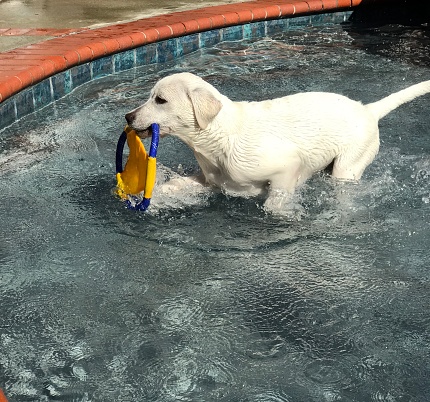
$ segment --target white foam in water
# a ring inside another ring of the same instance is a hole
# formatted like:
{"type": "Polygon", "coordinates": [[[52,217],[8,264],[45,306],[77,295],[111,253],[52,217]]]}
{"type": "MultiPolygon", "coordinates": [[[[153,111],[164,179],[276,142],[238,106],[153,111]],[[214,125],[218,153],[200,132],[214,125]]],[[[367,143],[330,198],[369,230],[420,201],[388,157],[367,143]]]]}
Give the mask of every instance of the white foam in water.
{"type": "MultiPolygon", "coordinates": [[[[98,80],[75,91],[65,99],[13,125],[0,139],[1,186],[0,287],[2,330],[0,336],[0,384],[11,400],[130,401],[401,401],[419,402],[427,400],[430,387],[428,321],[430,166],[428,96],[397,109],[381,121],[381,152],[359,183],[337,182],[324,172],[306,182],[293,198],[278,194],[284,217],[265,213],[264,198],[248,198],[208,191],[175,192],[169,180],[200,173],[196,161],[187,146],[171,138],[162,139],[157,153],[158,174],[150,209],[144,213],[128,210],[112,190],[115,186],[115,149],[125,113],[145,101],[151,87],[162,75],[187,70],[201,75],[234,100],[257,100],[309,90],[337,92],[368,103],[429,77],[430,67],[398,61],[408,51],[397,46],[388,59],[379,53],[389,54],[387,31],[383,38],[373,31],[348,33],[339,26],[307,27],[262,40],[223,43],[161,67],[147,67],[98,80]]],[[[402,37],[425,38],[419,29],[408,31],[400,26],[402,37]]]]}

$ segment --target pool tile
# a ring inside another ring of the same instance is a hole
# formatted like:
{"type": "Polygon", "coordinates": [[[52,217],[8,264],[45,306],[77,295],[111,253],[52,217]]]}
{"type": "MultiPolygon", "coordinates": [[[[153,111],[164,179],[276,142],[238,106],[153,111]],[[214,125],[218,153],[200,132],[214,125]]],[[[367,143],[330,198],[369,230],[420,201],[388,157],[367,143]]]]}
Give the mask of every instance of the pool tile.
{"type": "Polygon", "coordinates": [[[105,76],[113,73],[113,65],[112,58],[113,57],[109,56],[108,57],[104,57],[93,61],[91,62],[92,76],[93,78],[97,78],[105,76]]]}
{"type": "Polygon", "coordinates": [[[162,41],[157,43],[158,64],[159,63],[163,63],[174,60],[177,56],[177,43],[175,39],[170,39],[168,40],[162,41]]]}
{"type": "Polygon", "coordinates": [[[135,63],[135,52],[134,50],[130,50],[128,51],[116,54],[113,56],[114,70],[116,72],[118,72],[128,70],[134,67],[135,63]]]}
{"type": "Polygon", "coordinates": [[[35,111],[34,102],[33,87],[32,87],[19,93],[14,97],[16,108],[17,120],[35,111]]]}
{"type": "Polygon", "coordinates": [[[156,44],[151,44],[149,45],[143,46],[136,49],[135,48],[136,56],[136,66],[142,66],[144,65],[157,63],[157,48],[156,44]]]}
{"type": "Polygon", "coordinates": [[[288,29],[289,25],[289,19],[280,19],[276,20],[272,20],[267,22],[267,30],[266,35],[270,36],[271,35],[275,35],[284,32],[288,29]]]}
{"type": "Polygon", "coordinates": [[[16,121],[16,114],[14,98],[10,98],[0,104],[0,130],[10,125],[16,121]]]}
{"type": "Polygon", "coordinates": [[[267,36],[266,35],[266,22],[264,21],[260,21],[262,22],[258,22],[249,24],[245,24],[243,27],[243,37],[244,39],[248,39],[267,36]]]}
{"type": "Polygon", "coordinates": [[[215,45],[221,41],[221,35],[220,30],[210,30],[212,31],[208,31],[200,33],[200,46],[201,48],[206,47],[210,47],[215,45]]]}
{"type": "Polygon", "coordinates": [[[184,51],[183,42],[181,39],[182,38],[176,38],[176,57],[179,58],[190,52],[185,53],[184,51]]]}
{"type": "Polygon", "coordinates": [[[71,69],[72,87],[74,89],[87,82],[91,81],[91,72],[90,65],[88,63],[74,67],[71,69]]]}
{"type": "Polygon", "coordinates": [[[135,63],[136,67],[142,66],[146,64],[147,50],[151,45],[146,45],[148,46],[143,46],[135,49],[135,63]]]}
{"type": "Polygon", "coordinates": [[[235,26],[224,28],[222,31],[222,40],[227,41],[234,41],[243,39],[243,29],[241,25],[237,26],[235,26]]]}
{"type": "Polygon", "coordinates": [[[310,17],[312,24],[321,24],[332,23],[336,23],[338,24],[346,21],[347,19],[347,15],[343,13],[336,13],[330,14],[324,13],[322,14],[315,14],[310,16],[310,17]]]}
{"type": "Polygon", "coordinates": [[[53,101],[53,97],[51,84],[51,80],[45,80],[33,86],[34,103],[34,107],[36,111],[44,107],[53,101]]]}
{"type": "Polygon", "coordinates": [[[311,16],[301,16],[299,17],[295,17],[290,19],[289,22],[289,27],[297,27],[311,25],[311,16]]]}
{"type": "Polygon", "coordinates": [[[55,75],[51,77],[52,88],[53,88],[54,99],[57,100],[61,98],[71,92],[72,88],[72,79],[70,70],[55,75]]]}
{"type": "Polygon", "coordinates": [[[179,42],[182,48],[182,55],[184,54],[188,54],[198,50],[200,47],[200,41],[199,34],[193,34],[186,36],[179,38],[178,39],[178,43],[179,42]]]}

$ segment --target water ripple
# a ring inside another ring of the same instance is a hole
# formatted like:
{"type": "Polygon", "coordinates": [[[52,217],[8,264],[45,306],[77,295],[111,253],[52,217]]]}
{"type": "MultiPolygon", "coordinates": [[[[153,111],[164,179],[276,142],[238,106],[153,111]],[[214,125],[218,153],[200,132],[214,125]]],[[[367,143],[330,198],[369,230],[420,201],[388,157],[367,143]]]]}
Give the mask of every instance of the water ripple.
{"type": "Polygon", "coordinates": [[[317,383],[326,385],[331,384],[336,384],[341,383],[343,387],[350,382],[349,376],[345,366],[341,364],[341,362],[330,359],[318,359],[308,364],[305,369],[305,373],[306,377],[317,383]]]}
{"type": "Polygon", "coordinates": [[[294,400],[286,393],[282,391],[278,391],[274,390],[272,391],[268,391],[260,393],[251,397],[249,400],[253,402],[290,402],[294,400]]]}
{"type": "Polygon", "coordinates": [[[260,360],[270,359],[283,357],[286,353],[286,342],[278,335],[273,336],[275,337],[262,338],[255,341],[250,344],[249,349],[245,352],[249,357],[253,359],[260,360]]]}
{"type": "Polygon", "coordinates": [[[169,333],[182,332],[186,332],[188,328],[201,325],[203,314],[203,312],[200,306],[199,301],[190,299],[181,299],[170,300],[159,306],[155,313],[155,317],[163,330],[169,333]]]}
{"type": "MultiPolygon", "coordinates": [[[[427,97],[400,108],[381,122],[381,151],[359,183],[338,183],[322,172],[301,187],[291,205],[299,212],[293,221],[265,213],[262,198],[244,198],[212,193],[200,197],[189,192],[176,199],[172,194],[155,196],[149,213],[129,212],[113,194],[115,141],[122,127],[121,116],[137,105],[161,75],[187,70],[200,74],[232,99],[266,99],[301,91],[332,91],[369,103],[403,86],[427,79],[428,69],[370,55],[338,26],[329,28],[299,27],[271,39],[224,43],[160,66],[151,66],[100,79],[74,90],[69,96],[14,124],[0,140],[2,187],[0,251],[0,293],[2,305],[0,343],[0,380],[11,400],[117,401],[327,401],[426,401],[430,387],[428,317],[429,241],[428,215],[429,179],[427,97]]],[[[174,139],[164,139],[159,149],[159,181],[180,174],[196,174],[199,170],[191,151],[174,139]]]]}

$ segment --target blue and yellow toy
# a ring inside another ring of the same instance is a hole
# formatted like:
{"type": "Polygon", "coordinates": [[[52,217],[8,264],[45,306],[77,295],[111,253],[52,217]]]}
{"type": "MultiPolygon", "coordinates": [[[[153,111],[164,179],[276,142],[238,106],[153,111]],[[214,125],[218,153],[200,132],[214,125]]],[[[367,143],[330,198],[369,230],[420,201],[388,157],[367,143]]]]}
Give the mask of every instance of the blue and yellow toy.
{"type": "Polygon", "coordinates": [[[128,126],[126,126],[118,141],[116,152],[116,165],[117,193],[121,198],[126,200],[128,208],[136,210],[145,211],[149,206],[156,178],[156,157],[159,139],[159,125],[154,123],[150,126],[152,134],[149,155],[136,132],[128,126]],[[129,149],[129,157],[123,170],[123,154],[124,148],[126,141],[129,149]],[[130,201],[130,197],[138,201],[138,197],[143,191],[143,200],[134,204],[130,201]]]}

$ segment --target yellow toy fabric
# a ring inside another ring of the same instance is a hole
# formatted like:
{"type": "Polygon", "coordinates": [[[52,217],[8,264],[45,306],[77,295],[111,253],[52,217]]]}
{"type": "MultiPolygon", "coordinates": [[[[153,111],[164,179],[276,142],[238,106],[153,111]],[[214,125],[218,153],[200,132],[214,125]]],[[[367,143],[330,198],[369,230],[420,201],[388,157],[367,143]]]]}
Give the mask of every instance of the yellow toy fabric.
{"type": "MultiPolygon", "coordinates": [[[[125,199],[129,195],[139,195],[143,190],[144,192],[147,180],[148,154],[140,138],[134,130],[127,126],[124,131],[126,132],[129,151],[129,155],[124,170],[116,174],[118,191],[117,191],[120,196],[125,199]]],[[[147,197],[145,193],[146,198],[150,198],[150,193],[147,197]]]]}

